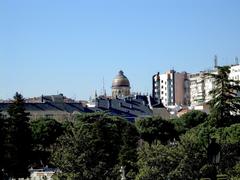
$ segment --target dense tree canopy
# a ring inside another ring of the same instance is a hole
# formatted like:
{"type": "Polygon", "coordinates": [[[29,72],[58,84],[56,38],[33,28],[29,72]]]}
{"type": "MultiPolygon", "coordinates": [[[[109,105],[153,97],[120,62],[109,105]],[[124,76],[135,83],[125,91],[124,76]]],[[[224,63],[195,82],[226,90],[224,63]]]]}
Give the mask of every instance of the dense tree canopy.
{"type": "Polygon", "coordinates": [[[138,159],[139,173],[137,177],[138,180],[152,179],[161,180],[169,179],[180,180],[184,179],[185,180],[191,180],[195,179],[200,178],[200,170],[205,163],[206,165],[207,161],[206,150],[199,139],[198,135],[194,132],[189,132],[184,135],[181,138],[180,144],[178,144],[175,146],[167,145],[163,145],[159,143],[153,144],[150,146],[146,143],[140,148],[138,152],[139,154],[138,159]]]}
{"type": "Polygon", "coordinates": [[[50,155],[53,150],[53,145],[58,137],[63,134],[64,129],[62,124],[53,119],[45,118],[41,118],[31,122],[30,125],[32,132],[33,146],[32,165],[34,167],[39,167],[47,165],[49,165],[49,161],[50,155]]]}
{"type": "Polygon", "coordinates": [[[136,126],[140,134],[141,138],[151,144],[155,141],[158,140],[163,144],[167,144],[168,141],[173,140],[176,136],[177,135],[176,131],[174,127],[174,124],[169,121],[164,120],[160,117],[150,117],[146,118],[138,119],[135,123],[136,126]]]}
{"type": "Polygon", "coordinates": [[[200,124],[206,121],[208,116],[206,113],[200,111],[194,110],[191,111],[183,115],[179,118],[173,119],[172,122],[173,122],[178,133],[178,134],[182,134],[194,127],[195,127],[200,124]]]}
{"type": "Polygon", "coordinates": [[[120,166],[125,166],[126,171],[129,179],[134,178],[136,172],[136,168],[134,162],[136,162],[137,156],[137,150],[138,134],[134,125],[123,119],[118,117],[114,117],[104,114],[90,114],[80,115],[78,119],[69,126],[67,131],[64,135],[60,137],[56,146],[56,150],[53,155],[53,163],[64,172],[60,176],[66,175],[72,179],[118,179],[120,166]]]}
{"type": "Polygon", "coordinates": [[[33,142],[35,145],[39,145],[41,146],[40,148],[44,149],[48,147],[54,143],[58,137],[62,134],[64,129],[63,130],[62,124],[53,119],[45,118],[40,118],[40,119],[33,121],[30,124],[32,132],[33,142]]]}
{"type": "Polygon", "coordinates": [[[138,161],[137,163],[139,167],[139,172],[136,179],[139,180],[153,180],[151,179],[158,180],[165,180],[169,175],[169,173],[173,171],[178,165],[182,157],[181,153],[177,148],[163,145],[159,142],[155,143],[150,146],[148,143],[144,143],[142,147],[139,149],[138,154],[138,161]]]}

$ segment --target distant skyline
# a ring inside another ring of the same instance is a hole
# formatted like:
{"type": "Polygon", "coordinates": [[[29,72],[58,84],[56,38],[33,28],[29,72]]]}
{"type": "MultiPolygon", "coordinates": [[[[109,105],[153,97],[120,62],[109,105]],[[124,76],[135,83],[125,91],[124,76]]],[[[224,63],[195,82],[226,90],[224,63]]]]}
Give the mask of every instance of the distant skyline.
{"type": "Polygon", "coordinates": [[[117,74],[119,70],[123,70],[125,74],[129,79],[131,84],[131,90],[135,92],[151,93],[151,76],[158,72],[163,73],[171,68],[179,72],[186,71],[191,73],[213,68],[214,55],[218,56],[218,65],[226,65],[233,64],[236,56],[240,57],[240,10],[240,0],[234,0],[147,0],[124,0],[120,1],[104,0],[72,0],[68,1],[64,0],[12,0],[10,1],[0,1],[0,99],[12,98],[16,91],[20,92],[25,98],[37,96],[61,93],[70,98],[87,100],[90,96],[94,96],[95,90],[100,93],[103,87],[103,81],[108,94],[111,95],[111,84],[113,79],[117,74]]]}

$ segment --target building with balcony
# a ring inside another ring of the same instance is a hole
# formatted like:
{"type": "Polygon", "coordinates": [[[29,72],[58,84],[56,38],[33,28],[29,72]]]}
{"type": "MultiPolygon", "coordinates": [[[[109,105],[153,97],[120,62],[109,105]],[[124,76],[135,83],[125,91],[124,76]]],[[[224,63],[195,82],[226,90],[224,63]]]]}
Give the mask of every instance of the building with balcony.
{"type": "Polygon", "coordinates": [[[188,75],[186,72],[177,72],[173,70],[171,70],[163,74],[156,73],[158,74],[153,75],[152,80],[152,95],[155,101],[162,102],[164,106],[186,105],[190,105],[190,96],[189,85],[190,87],[188,75]]]}
{"type": "MultiPolygon", "coordinates": [[[[193,106],[197,106],[201,104],[205,104],[209,102],[212,98],[211,94],[210,96],[210,92],[215,86],[214,79],[208,75],[209,73],[212,74],[216,74],[218,73],[216,67],[215,69],[203,71],[201,71],[197,73],[191,74],[189,80],[190,78],[190,97],[191,105],[193,106]]],[[[235,80],[238,81],[240,80],[240,65],[236,64],[237,65],[232,65],[230,66],[230,70],[229,79],[235,80]]],[[[239,91],[238,94],[239,95],[240,95],[239,91]]]]}
{"type": "Polygon", "coordinates": [[[216,69],[211,71],[202,71],[198,73],[192,74],[190,76],[190,97],[191,105],[193,106],[201,104],[206,103],[212,98],[210,94],[210,92],[214,87],[214,79],[206,74],[211,73],[217,73],[216,69]]]}

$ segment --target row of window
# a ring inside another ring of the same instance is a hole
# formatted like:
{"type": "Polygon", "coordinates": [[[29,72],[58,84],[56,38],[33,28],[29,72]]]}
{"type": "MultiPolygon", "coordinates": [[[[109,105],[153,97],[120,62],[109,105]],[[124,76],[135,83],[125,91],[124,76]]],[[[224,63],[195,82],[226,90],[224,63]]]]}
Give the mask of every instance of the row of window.
{"type": "Polygon", "coordinates": [[[240,72],[240,69],[231,69],[231,72],[240,72]]]}
{"type": "Polygon", "coordinates": [[[239,75],[235,76],[231,76],[230,79],[237,80],[239,80],[239,75]]]}

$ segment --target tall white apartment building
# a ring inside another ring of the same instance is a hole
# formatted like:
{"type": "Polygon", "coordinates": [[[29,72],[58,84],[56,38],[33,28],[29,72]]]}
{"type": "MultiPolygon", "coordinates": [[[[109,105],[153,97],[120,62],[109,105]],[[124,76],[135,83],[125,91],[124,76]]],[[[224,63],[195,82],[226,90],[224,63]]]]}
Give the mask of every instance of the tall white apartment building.
{"type": "MultiPolygon", "coordinates": [[[[240,81],[240,65],[238,64],[236,65],[232,65],[230,69],[231,72],[230,73],[229,78],[233,80],[240,81]]],[[[237,92],[237,96],[240,96],[240,92],[237,92]]]]}
{"type": "Polygon", "coordinates": [[[240,65],[232,65],[230,69],[231,72],[230,73],[229,78],[234,80],[238,80],[239,82],[240,78],[240,65]]]}
{"type": "Polygon", "coordinates": [[[202,71],[198,73],[192,74],[190,76],[190,101],[192,106],[197,105],[205,103],[209,101],[212,97],[211,97],[209,92],[213,89],[214,85],[213,78],[210,77],[206,74],[209,73],[215,73],[218,71],[214,70],[212,71],[202,71]]]}
{"type": "MultiPolygon", "coordinates": [[[[207,74],[210,73],[215,74],[217,73],[217,69],[212,69],[214,70],[206,71],[202,71],[198,73],[192,74],[190,74],[190,97],[191,105],[194,106],[202,104],[209,102],[212,98],[211,94],[210,96],[210,92],[214,87],[214,79],[208,76],[207,74]]],[[[240,80],[240,65],[236,64],[238,65],[232,65],[230,66],[230,70],[229,79],[238,80],[240,80]]]]}
{"type": "Polygon", "coordinates": [[[190,95],[189,86],[190,86],[189,82],[188,75],[185,71],[180,73],[173,70],[171,70],[163,74],[156,73],[158,74],[153,75],[152,80],[153,87],[152,90],[153,90],[152,94],[155,101],[162,102],[164,106],[185,105],[189,105],[190,101],[190,95]]]}

